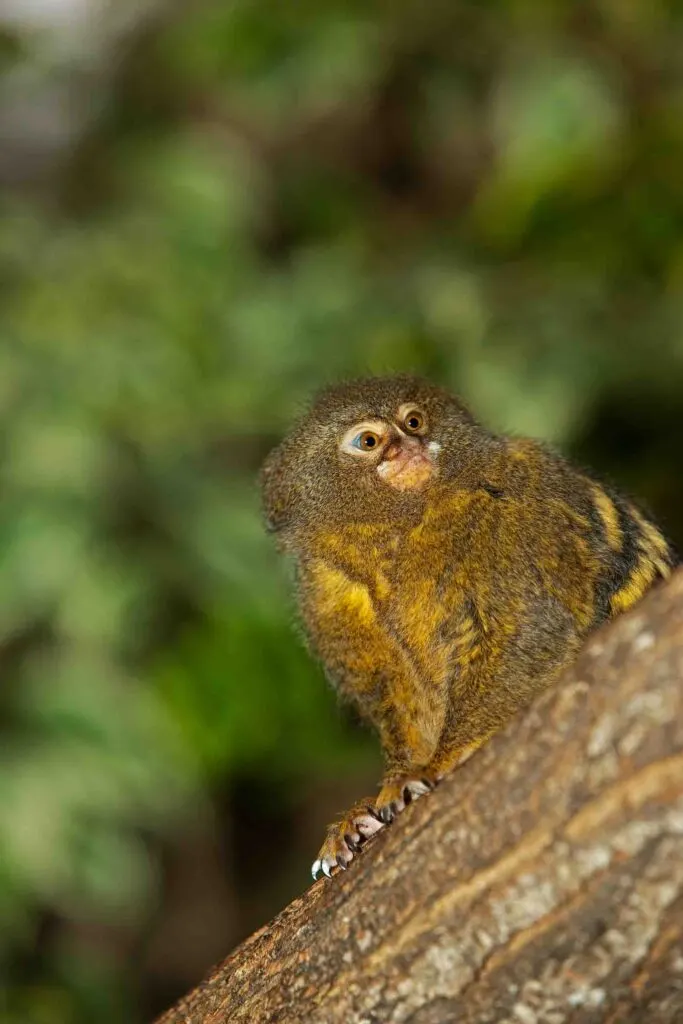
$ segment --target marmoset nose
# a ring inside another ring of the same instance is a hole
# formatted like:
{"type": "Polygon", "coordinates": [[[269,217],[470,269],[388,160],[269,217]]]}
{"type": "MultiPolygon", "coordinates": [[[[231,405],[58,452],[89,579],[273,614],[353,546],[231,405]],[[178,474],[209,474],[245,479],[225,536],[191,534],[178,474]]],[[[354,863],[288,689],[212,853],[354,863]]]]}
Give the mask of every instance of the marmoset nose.
{"type": "Polygon", "coordinates": [[[401,455],[412,455],[417,453],[422,447],[422,442],[416,438],[402,436],[404,437],[394,438],[387,446],[383,454],[385,460],[391,461],[401,455]]]}

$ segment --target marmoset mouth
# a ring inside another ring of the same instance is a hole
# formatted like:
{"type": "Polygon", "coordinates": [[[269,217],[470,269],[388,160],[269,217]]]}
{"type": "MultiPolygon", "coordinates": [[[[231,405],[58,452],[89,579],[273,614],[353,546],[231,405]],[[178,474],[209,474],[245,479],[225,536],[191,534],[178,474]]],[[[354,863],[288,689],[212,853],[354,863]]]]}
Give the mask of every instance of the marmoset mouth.
{"type": "Polygon", "coordinates": [[[421,442],[407,438],[400,442],[393,442],[387,450],[384,457],[376,469],[382,480],[398,490],[422,489],[436,474],[436,466],[421,442]]]}

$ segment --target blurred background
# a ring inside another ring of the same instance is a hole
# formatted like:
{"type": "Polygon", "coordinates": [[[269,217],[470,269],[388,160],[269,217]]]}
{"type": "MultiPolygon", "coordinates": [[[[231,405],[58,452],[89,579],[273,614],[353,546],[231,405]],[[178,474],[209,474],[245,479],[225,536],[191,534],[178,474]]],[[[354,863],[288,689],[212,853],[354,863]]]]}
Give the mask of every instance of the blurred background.
{"type": "Polygon", "coordinates": [[[375,742],[343,714],[297,638],[283,570],[260,524],[256,474],[262,460],[315,386],[343,375],[412,368],[454,388],[494,427],[543,436],[645,500],[680,547],[683,529],[683,6],[663,0],[420,0],[302,0],[273,4],[260,0],[0,0],[0,871],[0,1021],[4,1024],[68,1024],[148,1021],[310,883],[309,868],[328,820],[376,783],[379,761],[375,742]]]}

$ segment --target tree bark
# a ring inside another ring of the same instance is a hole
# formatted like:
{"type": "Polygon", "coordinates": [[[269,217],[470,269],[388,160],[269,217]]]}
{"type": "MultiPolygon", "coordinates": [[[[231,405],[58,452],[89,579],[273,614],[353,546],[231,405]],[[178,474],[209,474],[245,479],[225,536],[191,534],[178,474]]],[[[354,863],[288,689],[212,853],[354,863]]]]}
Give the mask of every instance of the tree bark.
{"type": "Polygon", "coordinates": [[[235,951],[199,988],[161,1018],[159,1024],[229,1024],[267,1022],[458,1024],[634,1024],[683,1022],[683,569],[630,612],[596,634],[565,676],[433,792],[413,805],[359,854],[346,873],[317,883],[235,951]]]}

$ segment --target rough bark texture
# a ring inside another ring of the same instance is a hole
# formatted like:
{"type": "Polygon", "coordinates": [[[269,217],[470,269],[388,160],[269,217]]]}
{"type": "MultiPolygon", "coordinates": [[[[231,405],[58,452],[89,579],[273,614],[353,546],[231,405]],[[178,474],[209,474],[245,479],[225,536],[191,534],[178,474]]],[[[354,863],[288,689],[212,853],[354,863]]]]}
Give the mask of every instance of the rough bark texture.
{"type": "Polygon", "coordinates": [[[346,873],[317,883],[233,953],[203,985],[166,1014],[159,1024],[201,1024],[273,1022],[457,1024],[607,1024],[683,1022],[683,569],[669,583],[653,592],[631,613],[597,634],[561,683],[548,692],[435,791],[412,806],[359,856],[346,873]]]}

